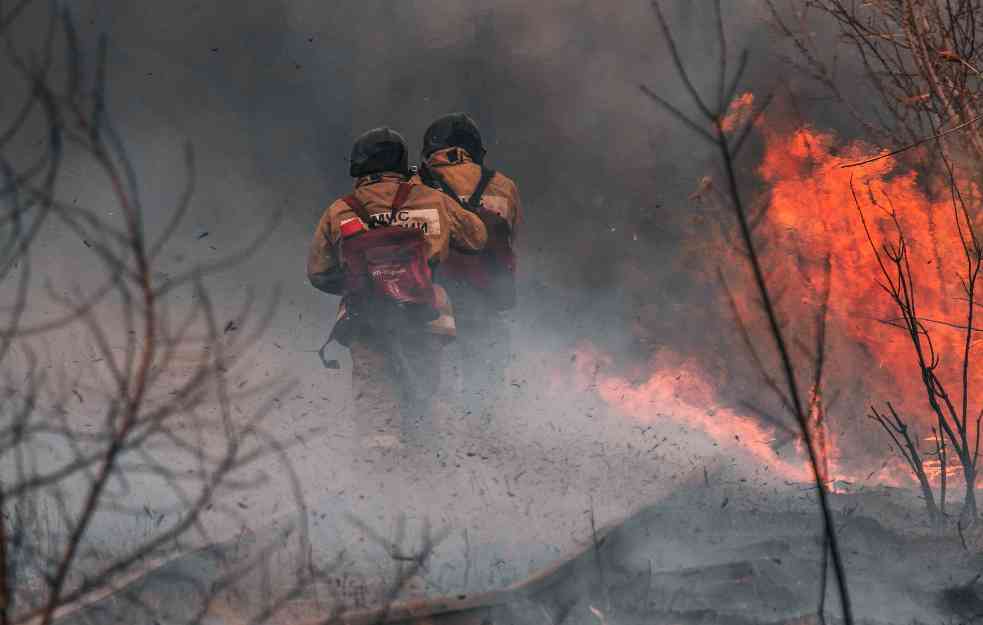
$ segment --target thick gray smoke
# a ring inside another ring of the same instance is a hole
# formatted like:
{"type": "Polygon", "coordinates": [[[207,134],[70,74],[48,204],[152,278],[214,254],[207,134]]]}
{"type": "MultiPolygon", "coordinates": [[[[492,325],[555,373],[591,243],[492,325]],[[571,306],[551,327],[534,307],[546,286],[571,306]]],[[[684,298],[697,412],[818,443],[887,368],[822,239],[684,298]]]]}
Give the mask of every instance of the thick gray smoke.
{"type": "MultiPolygon", "coordinates": [[[[151,219],[163,220],[183,184],[182,144],[189,142],[196,151],[196,186],[184,249],[170,259],[176,272],[242,245],[278,210],[283,218],[257,254],[212,285],[230,305],[247,289],[266,295],[278,284],[285,294],[270,336],[293,355],[308,353],[307,362],[285,366],[306,371],[320,364],[308,351],[319,348],[330,327],[335,301],[308,288],[303,273],[304,253],[314,224],[326,205],[349,189],[346,158],[352,138],[367,128],[387,124],[405,133],[415,154],[422,131],[433,117],[461,109],[476,117],[489,143],[489,163],[518,180],[526,217],[519,236],[521,305],[512,320],[519,353],[561,353],[585,339],[642,363],[659,346],[713,352],[702,327],[727,323],[709,303],[713,287],[681,265],[681,249],[691,244],[694,204],[687,199],[704,175],[713,172],[712,151],[640,92],[639,84],[648,84],[687,111],[694,110],[676,75],[650,5],[644,1],[603,4],[576,1],[456,3],[420,0],[412,2],[292,3],[100,3],[78,10],[83,37],[90,45],[100,30],[109,35],[109,111],[134,156],[151,219]]],[[[667,5],[684,56],[699,89],[714,90],[718,56],[711,9],[693,2],[667,5]]],[[[753,54],[746,82],[749,89],[776,87],[777,54],[767,47],[763,8],[756,1],[725,5],[729,42],[734,51],[750,46],[753,54]]],[[[534,380],[542,367],[526,361],[513,377],[534,380]]]]}
{"type": "MultiPolygon", "coordinates": [[[[584,304],[608,313],[631,306],[618,299],[621,263],[629,256],[649,267],[653,290],[685,300],[685,280],[666,275],[688,208],[681,202],[705,172],[704,147],[646,99],[637,86],[645,82],[691,110],[676,79],[648,2],[601,5],[586,2],[520,3],[318,3],[118,3],[100,4],[97,19],[111,35],[112,114],[138,155],[176,153],[182,141],[191,141],[198,151],[200,173],[195,208],[202,227],[214,225],[213,242],[236,236],[274,208],[286,207],[286,219],[262,265],[263,275],[249,274],[254,283],[303,283],[298,261],[315,219],[326,204],[348,188],[346,158],[351,139],[363,130],[384,123],[403,131],[416,151],[423,128],[436,116],[455,109],[472,112],[488,136],[491,164],[518,180],[527,209],[522,241],[523,277],[533,296],[524,299],[524,310],[541,310],[555,327],[565,327],[572,317],[583,318],[584,304]]],[[[710,13],[694,4],[674,11],[682,48],[702,87],[712,88],[716,54],[710,13]]],[[[764,29],[745,8],[731,7],[728,23],[735,48],[749,43],[749,34],[764,29]]],[[[154,182],[180,178],[179,169],[154,162],[154,182]]],[[[304,306],[324,300],[304,291],[304,306]]],[[[774,66],[768,52],[759,51],[758,60],[774,66]]]]}
{"type": "MultiPolygon", "coordinates": [[[[637,310],[646,309],[658,343],[673,343],[704,330],[684,311],[708,298],[675,261],[690,208],[685,199],[710,165],[707,148],[651,103],[637,88],[645,82],[690,111],[648,2],[606,4],[579,1],[458,3],[437,1],[332,3],[306,2],[102,2],[75,7],[83,48],[91,56],[97,34],[108,35],[108,112],[133,158],[150,227],[164,222],[184,185],[183,144],[194,146],[196,181],[190,216],[160,270],[162,279],[237,248],[265,229],[271,214],[282,210],[282,219],[254,255],[208,283],[221,310],[231,316],[248,290],[263,302],[281,288],[280,305],[256,357],[257,375],[296,375],[312,404],[286,409],[293,419],[302,413],[344,426],[347,412],[347,362],[341,349],[328,355],[343,362],[341,371],[325,370],[316,354],[331,327],[336,301],[309,288],[304,275],[304,257],[312,228],[325,205],[350,188],[346,160],[352,137],[382,123],[403,131],[416,153],[421,133],[432,118],[449,111],[466,110],[476,117],[488,138],[490,164],[514,177],[522,192],[526,218],[520,235],[521,303],[513,318],[517,414],[535,423],[562,426],[570,406],[541,406],[544,374],[564,366],[575,343],[585,338],[620,352],[632,348],[637,310]],[[625,283],[642,266],[643,282],[625,283]]],[[[671,12],[683,52],[701,88],[713,89],[716,53],[709,9],[681,2],[671,12]]],[[[47,233],[45,269],[54,283],[94,284],[100,268],[84,262],[84,244],[56,230],[47,233]]],[[[727,8],[729,35],[735,49],[750,43],[764,30],[753,2],[727,8]]],[[[106,202],[105,188],[69,166],[69,188],[83,201],[106,202]]],[[[69,357],[76,346],[70,341],[57,348],[69,357]]],[[[775,65],[768,52],[757,50],[760,62],[775,65]]]]}

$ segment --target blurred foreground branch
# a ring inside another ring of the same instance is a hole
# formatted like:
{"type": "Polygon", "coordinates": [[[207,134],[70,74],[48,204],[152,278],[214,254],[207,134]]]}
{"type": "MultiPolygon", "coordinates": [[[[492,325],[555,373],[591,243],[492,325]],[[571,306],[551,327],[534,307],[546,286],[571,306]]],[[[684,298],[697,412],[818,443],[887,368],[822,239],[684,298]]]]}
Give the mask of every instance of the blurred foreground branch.
{"type": "MultiPolygon", "coordinates": [[[[267,325],[277,301],[258,312],[250,296],[233,313],[235,332],[220,318],[231,313],[217,305],[208,287],[209,274],[234,266],[254,250],[271,227],[222,260],[169,277],[162,270],[163,255],[189,211],[195,181],[193,152],[185,149],[186,184],[170,214],[162,222],[144,209],[135,165],[107,111],[108,41],[101,37],[90,63],[70,12],[59,3],[27,0],[0,4],[5,99],[21,102],[0,118],[0,362],[0,625],[27,623],[48,625],[111,591],[133,609],[154,617],[160,606],[123,583],[195,545],[209,545],[248,522],[231,497],[265,483],[262,467],[274,463],[298,514],[296,586],[306,582],[308,542],[304,501],[284,447],[264,425],[271,411],[271,395],[287,387],[285,380],[262,387],[230,387],[229,379],[267,325]],[[66,177],[66,164],[83,176],[66,177]]],[[[168,581],[189,586],[182,608],[198,623],[221,591],[268,563],[270,553],[262,550],[214,579],[199,579],[189,575],[168,581]]]]}

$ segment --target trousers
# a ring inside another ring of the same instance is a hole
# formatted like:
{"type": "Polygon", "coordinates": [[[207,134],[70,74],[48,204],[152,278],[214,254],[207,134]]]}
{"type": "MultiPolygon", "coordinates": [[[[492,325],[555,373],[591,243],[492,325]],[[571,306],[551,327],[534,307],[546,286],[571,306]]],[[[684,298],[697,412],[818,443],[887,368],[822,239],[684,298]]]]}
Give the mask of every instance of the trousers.
{"type": "Polygon", "coordinates": [[[362,439],[385,441],[399,440],[415,427],[429,419],[432,401],[440,381],[441,340],[419,324],[397,317],[362,321],[354,328],[348,342],[352,361],[353,406],[357,434],[362,439]]]}
{"type": "Polygon", "coordinates": [[[463,415],[472,415],[479,419],[489,419],[500,403],[508,386],[506,376],[511,357],[510,333],[503,313],[491,307],[483,293],[465,284],[450,282],[445,287],[454,306],[457,335],[453,345],[448,350],[447,365],[450,390],[449,404],[457,412],[463,415]]]}

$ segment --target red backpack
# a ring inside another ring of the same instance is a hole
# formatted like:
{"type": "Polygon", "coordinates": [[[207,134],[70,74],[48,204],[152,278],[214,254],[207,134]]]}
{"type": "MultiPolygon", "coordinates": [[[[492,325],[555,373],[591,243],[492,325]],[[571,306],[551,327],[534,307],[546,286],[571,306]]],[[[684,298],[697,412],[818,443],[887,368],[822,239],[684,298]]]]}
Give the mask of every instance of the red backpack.
{"type": "MultiPolygon", "coordinates": [[[[369,229],[365,230],[359,223],[353,228],[342,224],[341,253],[345,270],[344,294],[355,301],[381,299],[392,302],[418,316],[424,321],[430,321],[439,317],[432,279],[432,271],[428,263],[426,237],[421,229],[385,225],[373,219],[364,205],[352,194],[342,199],[369,229]]],[[[413,185],[404,181],[399,187],[391,205],[390,223],[395,223],[398,213],[405,202],[413,185]]]]}

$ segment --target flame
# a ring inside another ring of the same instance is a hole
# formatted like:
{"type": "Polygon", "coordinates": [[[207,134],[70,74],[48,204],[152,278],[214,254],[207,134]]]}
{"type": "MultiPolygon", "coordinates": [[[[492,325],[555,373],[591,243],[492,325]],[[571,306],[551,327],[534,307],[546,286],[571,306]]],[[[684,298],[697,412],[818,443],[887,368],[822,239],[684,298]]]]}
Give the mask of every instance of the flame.
{"type": "MultiPolygon", "coordinates": [[[[821,296],[825,258],[830,262],[829,327],[871,353],[877,369],[864,375],[868,403],[889,400],[902,407],[909,424],[927,431],[935,421],[926,401],[926,395],[911,338],[895,324],[901,315],[879,284],[884,278],[861,223],[861,213],[870,227],[873,243],[879,249],[896,242],[898,234],[889,215],[895,213],[906,240],[919,315],[931,333],[932,342],[941,358],[937,373],[953,397],[961,392],[961,366],[964,346],[966,306],[959,279],[967,274],[960,229],[965,234],[967,225],[954,205],[946,181],[923,178],[890,156],[853,169],[841,166],[869,158],[876,153],[859,141],[839,146],[834,134],[803,126],[785,135],[767,124],[760,125],[766,146],[758,174],[769,190],[763,236],[771,241],[764,261],[772,266],[795,258],[800,279],[790,272],[775,276],[777,288],[803,292],[801,312],[808,316],[821,296]]],[[[974,184],[957,180],[957,188],[972,202],[980,197],[974,184]]],[[[970,367],[970,396],[983,378],[983,369],[970,367]]],[[[744,312],[750,314],[752,302],[744,302],[744,312]]],[[[847,376],[864,372],[846,371],[847,376]]]]}
{"type": "Polygon", "coordinates": [[[764,426],[757,420],[727,407],[718,400],[711,380],[707,379],[696,361],[682,358],[668,350],[661,350],[651,364],[651,370],[646,379],[638,385],[621,376],[607,373],[606,369],[612,362],[610,356],[600,352],[590,344],[581,344],[576,353],[578,378],[581,388],[593,388],[605,402],[639,422],[648,424],[667,420],[701,431],[718,445],[725,448],[742,449],[757,461],[774,469],[778,475],[790,480],[803,481],[810,478],[805,466],[796,459],[790,462],[780,457],[772,446],[776,438],[774,429],[764,426]]]}
{"type": "Polygon", "coordinates": [[[737,97],[733,100],[728,108],[728,113],[721,119],[721,129],[728,134],[736,129],[742,128],[749,118],[753,109],[754,97],[752,93],[747,92],[737,97]]]}
{"type": "MultiPolygon", "coordinates": [[[[898,240],[891,214],[895,214],[906,239],[919,313],[941,358],[936,371],[952,396],[961,395],[961,372],[967,303],[959,281],[967,272],[962,239],[969,225],[955,206],[947,179],[931,178],[860,141],[843,142],[833,133],[809,125],[789,126],[758,115],[753,122],[763,142],[763,154],[756,172],[763,193],[748,205],[764,209],[755,234],[769,244],[761,248],[763,265],[775,269],[768,277],[773,294],[784,293],[779,303],[788,337],[812,337],[818,304],[828,300],[827,329],[852,351],[827,370],[825,388],[850,387],[859,379],[863,386],[852,409],[840,411],[839,419],[859,420],[868,405],[892,401],[918,438],[935,424],[909,336],[895,325],[900,313],[880,285],[883,274],[860,221],[864,217],[877,250],[898,240]],[[876,156],[883,157],[859,167],[842,167],[876,156]]],[[[688,359],[663,348],[654,356],[640,382],[606,372],[614,358],[582,345],[576,358],[578,379],[590,379],[593,390],[613,408],[644,423],[666,418],[699,430],[721,445],[740,445],[750,456],[790,479],[811,480],[800,448],[798,458],[784,459],[775,452],[776,429],[764,422],[716,398],[717,383],[701,367],[698,354],[688,359]]],[[[863,476],[891,485],[910,484],[911,477],[896,456],[853,449],[849,454],[843,446],[859,444],[834,433],[857,424],[834,428],[818,387],[808,396],[808,426],[820,459],[820,478],[830,485],[837,480],[868,481],[863,476]]],[[[717,241],[713,253],[732,285],[737,311],[751,326],[762,321],[754,290],[748,287],[745,260],[732,247],[717,241]]],[[[720,126],[731,133],[748,121],[755,98],[749,92],[734,100],[720,126]]],[[[979,204],[980,192],[967,173],[956,172],[957,188],[970,205],[979,204]]],[[[934,438],[922,451],[925,467],[934,481],[942,475],[934,438]]],[[[969,398],[983,380],[983,367],[969,367],[969,398]]],[[[952,453],[946,474],[958,477],[952,453]]],[[[700,198],[712,190],[712,181],[706,180],[700,198]]],[[[971,364],[977,350],[975,341],[970,348],[971,364]]],[[[877,450],[888,448],[881,438],[877,450]]]]}
{"type": "Polygon", "coordinates": [[[927,450],[924,454],[923,467],[926,475],[932,482],[940,483],[942,474],[944,473],[947,480],[958,479],[961,477],[961,473],[957,458],[955,458],[950,449],[947,453],[945,469],[943,471],[942,458],[939,448],[939,439],[936,433],[934,432],[930,435],[923,438],[928,443],[927,450]]]}
{"type": "MultiPolygon", "coordinates": [[[[824,484],[831,484],[835,480],[831,477],[830,468],[831,463],[834,459],[833,455],[838,451],[831,437],[826,422],[826,413],[823,401],[821,388],[813,386],[810,396],[809,410],[806,424],[818,458],[817,471],[820,482],[824,484]]],[[[801,450],[801,438],[800,440],[800,452],[801,450]]]]}
{"type": "MultiPolygon", "coordinates": [[[[840,166],[872,156],[867,146],[854,142],[835,154],[835,136],[805,127],[784,136],[764,128],[767,149],[758,173],[770,189],[766,221],[769,237],[778,242],[767,261],[779,262],[778,256],[797,256],[807,300],[815,301],[820,294],[809,288],[822,282],[820,260],[828,256],[831,264],[830,316],[835,327],[872,351],[879,367],[892,375],[903,400],[922,409],[924,393],[910,338],[892,324],[900,316],[895,306],[880,287],[881,272],[860,222],[861,211],[871,225],[874,242],[878,248],[897,239],[887,212],[895,211],[907,241],[920,316],[929,325],[933,340],[942,358],[940,378],[955,384],[964,334],[957,329],[964,306],[958,306],[958,277],[966,273],[959,232],[950,198],[934,198],[914,171],[903,168],[892,158],[884,158],[860,168],[845,169],[840,166]],[[855,203],[851,186],[858,191],[855,203]]],[[[778,288],[796,286],[794,276],[778,288]]],[[[892,398],[887,389],[881,389],[887,400],[892,398]]],[[[928,180],[930,189],[939,185],[928,180]]]]}
{"type": "MultiPolygon", "coordinates": [[[[786,458],[779,454],[777,442],[783,438],[775,427],[771,427],[754,417],[732,408],[716,394],[714,382],[703,371],[696,359],[686,359],[667,349],[661,349],[650,362],[644,381],[636,382],[628,377],[609,372],[615,360],[587,341],[577,347],[573,359],[576,364],[574,380],[578,389],[594,391],[609,406],[641,424],[674,423],[704,434],[723,452],[742,452],[755,462],[766,467],[778,478],[796,482],[812,482],[813,476],[800,438],[795,439],[794,454],[786,458]]],[[[810,432],[820,453],[820,478],[830,492],[843,492],[842,485],[865,482],[899,487],[914,484],[913,478],[901,470],[902,460],[893,456],[882,460],[878,468],[860,473],[841,466],[838,441],[817,411],[810,420],[810,432]]],[[[815,407],[821,406],[821,394],[815,393],[815,407]]],[[[564,386],[563,393],[569,393],[569,386],[564,386]]]]}
{"type": "MultiPolygon", "coordinates": [[[[860,365],[847,366],[827,380],[827,386],[847,385],[851,377],[862,376],[864,404],[893,401],[914,430],[928,431],[937,419],[929,408],[911,337],[895,325],[901,314],[880,285],[884,278],[860,217],[868,224],[873,245],[879,250],[897,242],[899,235],[891,215],[895,215],[906,242],[919,314],[941,359],[936,372],[954,397],[961,393],[961,368],[964,346],[966,304],[959,278],[968,274],[962,239],[970,226],[954,202],[948,180],[925,176],[906,164],[861,142],[840,142],[835,134],[806,125],[783,131],[783,126],[760,118],[756,124],[764,142],[764,155],[756,171],[766,190],[766,211],[758,235],[769,241],[763,257],[765,265],[784,267],[793,261],[796,271],[775,272],[771,277],[775,292],[799,293],[801,305],[790,304],[785,316],[806,319],[807,323],[790,322],[789,331],[805,337],[823,292],[827,258],[829,265],[828,328],[869,354],[875,367],[865,371],[858,352],[850,357],[860,365]],[[876,156],[882,157],[859,167],[843,167],[876,156]]],[[[828,428],[812,432],[825,463],[842,452],[838,441],[827,439],[828,428]]],[[[981,198],[977,187],[957,171],[955,187],[971,206],[981,198]]],[[[934,444],[921,450],[929,475],[937,479],[941,472],[934,444]]],[[[970,367],[969,396],[983,379],[983,370],[970,367]]],[[[754,302],[746,296],[739,306],[745,318],[754,318],[754,302]]],[[[950,462],[947,475],[956,469],[950,462]]],[[[970,347],[971,362],[976,345],[970,347]]]]}

